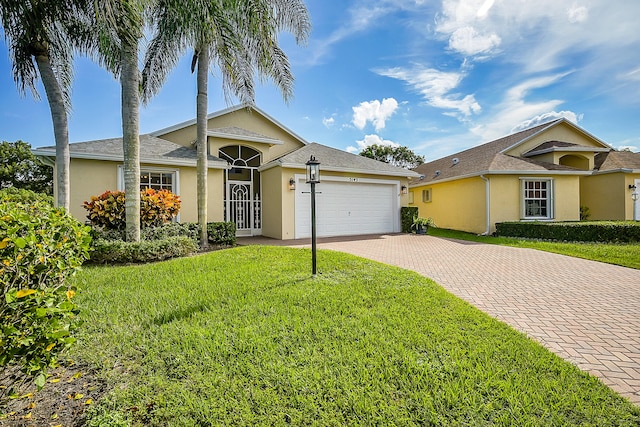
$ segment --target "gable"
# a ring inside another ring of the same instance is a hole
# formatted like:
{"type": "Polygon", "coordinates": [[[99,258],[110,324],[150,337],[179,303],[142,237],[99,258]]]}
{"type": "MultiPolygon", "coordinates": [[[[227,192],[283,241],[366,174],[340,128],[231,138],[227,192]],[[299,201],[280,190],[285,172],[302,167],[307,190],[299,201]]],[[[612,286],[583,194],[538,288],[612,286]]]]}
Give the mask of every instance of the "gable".
{"type": "MultiPolygon", "coordinates": [[[[229,145],[246,145],[257,149],[265,154],[265,160],[271,159],[304,146],[306,141],[256,107],[248,108],[237,106],[208,115],[208,137],[211,153],[215,154],[219,148],[229,145]]],[[[191,147],[196,139],[196,119],[191,120],[152,133],[153,136],[166,139],[180,145],[191,147]]]]}
{"type": "Polygon", "coordinates": [[[602,149],[602,148],[611,149],[611,147],[578,127],[565,120],[560,120],[552,124],[546,128],[513,146],[509,147],[501,153],[516,157],[521,157],[526,153],[535,149],[550,141],[554,141],[569,145],[571,144],[584,147],[602,149]]]}

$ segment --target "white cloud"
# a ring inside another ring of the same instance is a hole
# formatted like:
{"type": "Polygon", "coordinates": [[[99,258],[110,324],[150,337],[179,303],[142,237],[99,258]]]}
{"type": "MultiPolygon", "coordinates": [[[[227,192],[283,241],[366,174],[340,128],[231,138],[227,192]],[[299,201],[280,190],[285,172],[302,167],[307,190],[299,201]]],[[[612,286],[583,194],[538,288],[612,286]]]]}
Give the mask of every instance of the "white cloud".
{"type": "Polygon", "coordinates": [[[620,151],[625,151],[638,152],[640,151],[640,147],[639,146],[629,145],[623,145],[616,148],[616,149],[620,151]]]}
{"type": "Polygon", "coordinates": [[[330,117],[328,118],[323,118],[322,122],[324,126],[328,128],[332,127],[335,123],[335,119],[334,117],[330,117]]]}
{"type": "Polygon", "coordinates": [[[361,102],[358,106],[352,107],[353,113],[354,113],[352,122],[356,128],[363,130],[367,123],[370,122],[374,125],[376,132],[384,128],[386,124],[386,120],[390,118],[398,108],[398,102],[393,98],[386,98],[381,101],[376,100],[365,102],[361,102]]]}
{"type": "Polygon", "coordinates": [[[578,6],[575,2],[567,11],[567,16],[570,23],[580,23],[584,22],[588,19],[589,15],[589,10],[583,6],[578,6]]]}
{"type": "Polygon", "coordinates": [[[481,108],[475,99],[474,95],[470,94],[463,97],[459,94],[450,92],[457,88],[465,76],[463,72],[449,72],[439,71],[435,69],[417,65],[411,69],[398,67],[375,71],[380,75],[393,78],[404,81],[421,94],[429,105],[439,108],[456,111],[464,116],[469,116],[480,112],[481,108]]]}
{"type": "Polygon", "coordinates": [[[470,56],[476,55],[482,53],[487,53],[498,47],[501,43],[500,37],[494,33],[484,35],[478,34],[476,30],[472,27],[467,26],[458,29],[454,31],[449,40],[449,47],[454,50],[470,56]]]}
{"type": "Polygon", "coordinates": [[[479,136],[482,142],[490,141],[524,128],[560,117],[564,117],[577,124],[583,117],[571,111],[556,111],[557,107],[563,104],[563,100],[555,99],[533,102],[527,100],[527,96],[534,90],[544,88],[559,81],[570,73],[563,73],[530,79],[518,84],[507,91],[502,101],[496,105],[489,115],[470,129],[472,133],[479,136]]]}
{"type": "Polygon", "coordinates": [[[352,146],[348,146],[345,150],[351,153],[358,153],[367,147],[373,145],[385,145],[393,147],[398,147],[401,145],[390,140],[386,140],[375,134],[366,135],[363,140],[356,141],[358,147],[352,146]]]}

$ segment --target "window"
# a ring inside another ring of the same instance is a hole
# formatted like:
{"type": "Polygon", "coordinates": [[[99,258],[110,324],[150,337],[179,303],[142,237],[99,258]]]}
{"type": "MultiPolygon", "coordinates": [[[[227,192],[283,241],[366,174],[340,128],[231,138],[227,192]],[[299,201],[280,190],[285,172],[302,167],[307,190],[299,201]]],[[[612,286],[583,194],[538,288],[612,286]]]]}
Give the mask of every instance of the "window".
{"type": "Polygon", "coordinates": [[[426,189],[422,190],[422,200],[424,203],[428,203],[432,201],[432,189],[430,188],[428,189],[426,189]]]}
{"type": "Polygon", "coordinates": [[[161,172],[145,171],[141,171],[140,182],[140,186],[141,190],[149,188],[156,190],[168,190],[174,193],[174,178],[175,172],[161,172]]]}
{"type": "MultiPolygon", "coordinates": [[[[179,194],[179,179],[177,170],[158,168],[146,168],[142,167],[140,175],[140,189],[143,190],[149,188],[156,190],[167,190],[175,194],[179,194]]],[[[118,189],[124,190],[124,168],[119,165],[118,184],[118,189]]]]}
{"type": "Polygon", "coordinates": [[[553,218],[553,181],[550,179],[522,179],[522,186],[523,199],[522,212],[522,219],[549,219],[553,218]]]}

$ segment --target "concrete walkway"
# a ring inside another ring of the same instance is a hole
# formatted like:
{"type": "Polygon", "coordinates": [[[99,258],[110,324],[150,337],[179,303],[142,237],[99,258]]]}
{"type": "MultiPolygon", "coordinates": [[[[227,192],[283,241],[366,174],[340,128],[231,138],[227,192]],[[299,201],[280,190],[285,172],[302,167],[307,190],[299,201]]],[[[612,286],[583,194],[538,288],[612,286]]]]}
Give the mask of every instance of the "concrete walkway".
{"type": "MultiPolygon", "coordinates": [[[[529,249],[514,248],[426,236],[396,234],[389,235],[318,239],[318,248],[337,250],[415,271],[434,280],[450,292],[467,301],[481,310],[523,332],[563,358],[598,377],[607,385],[635,404],[640,405],[640,271],[622,267],[529,249]]],[[[284,245],[310,247],[309,239],[298,241],[280,241],[264,238],[240,238],[239,244],[284,245]]]]}

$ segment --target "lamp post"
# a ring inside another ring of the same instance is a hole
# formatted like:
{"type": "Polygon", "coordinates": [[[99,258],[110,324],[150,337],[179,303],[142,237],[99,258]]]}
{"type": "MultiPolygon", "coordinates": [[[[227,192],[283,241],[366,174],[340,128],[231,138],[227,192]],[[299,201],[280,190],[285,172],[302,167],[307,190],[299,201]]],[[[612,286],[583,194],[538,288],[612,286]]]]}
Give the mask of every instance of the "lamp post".
{"type": "Polygon", "coordinates": [[[317,272],[316,253],[316,209],[315,202],[316,200],[315,185],[320,182],[319,168],[320,162],[312,155],[306,163],[307,178],[306,182],[311,185],[311,216],[312,238],[312,273],[315,278],[317,272]]]}
{"type": "Polygon", "coordinates": [[[635,191],[634,191],[631,196],[631,197],[633,201],[633,220],[636,221],[638,220],[637,213],[637,203],[639,196],[639,194],[635,191]]]}

